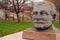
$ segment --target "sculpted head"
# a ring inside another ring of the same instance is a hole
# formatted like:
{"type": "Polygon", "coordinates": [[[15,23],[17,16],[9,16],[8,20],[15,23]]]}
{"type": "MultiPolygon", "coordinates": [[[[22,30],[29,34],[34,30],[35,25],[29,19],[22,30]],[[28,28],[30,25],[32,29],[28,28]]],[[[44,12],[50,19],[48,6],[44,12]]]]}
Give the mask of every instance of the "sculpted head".
{"type": "Polygon", "coordinates": [[[55,7],[55,6],[49,3],[43,2],[42,3],[38,3],[35,5],[34,6],[32,19],[34,23],[34,26],[36,29],[45,30],[51,27],[54,22],[56,15],[56,11],[54,7],[55,7]]]}

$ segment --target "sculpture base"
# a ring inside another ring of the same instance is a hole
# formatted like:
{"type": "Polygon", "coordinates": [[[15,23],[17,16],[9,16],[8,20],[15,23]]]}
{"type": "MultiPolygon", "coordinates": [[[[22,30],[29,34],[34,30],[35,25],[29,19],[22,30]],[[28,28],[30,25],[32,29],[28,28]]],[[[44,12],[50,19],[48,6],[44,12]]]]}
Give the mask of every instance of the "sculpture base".
{"type": "Polygon", "coordinates": [[[56,34],[52,32],[43,32],[31,31],[26,30],[26,31],[23,32],[23,39],[34,40],[56,40],[56,34]]]}

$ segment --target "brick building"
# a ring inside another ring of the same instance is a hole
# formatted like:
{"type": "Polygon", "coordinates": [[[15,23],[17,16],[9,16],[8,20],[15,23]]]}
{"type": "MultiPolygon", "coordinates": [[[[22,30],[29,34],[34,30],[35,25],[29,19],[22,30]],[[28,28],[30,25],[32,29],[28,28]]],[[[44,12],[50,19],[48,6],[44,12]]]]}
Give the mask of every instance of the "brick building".
{"type": "Polygon", "coordinates": [[[57,2],[57,0],[46,0],[53,3],[54,3],[55,7],[56,5],[57,14],[56,19],[60,19],[59,18],[60,6],[59,8],[60,4],[60,3],[57,2]]]}

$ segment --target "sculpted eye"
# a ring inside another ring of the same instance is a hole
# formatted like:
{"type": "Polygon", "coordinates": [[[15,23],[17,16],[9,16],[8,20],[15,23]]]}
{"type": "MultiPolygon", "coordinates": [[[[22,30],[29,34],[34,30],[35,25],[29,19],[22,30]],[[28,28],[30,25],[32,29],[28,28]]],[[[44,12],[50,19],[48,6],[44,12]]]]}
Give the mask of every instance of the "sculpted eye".
{"type": "Polygon", "coordinates": [[[45,12],[46,15],[48,15],[48,12],[45,12]]]}
{"type": "Polygon", "coordinates": [[[49,15],[47,14],[49,13],[45,12],[46,15],[49,15]]]}
{"type": "Polygon", "coordinates": [[[47,15],[49,14],[45,11],[41,11],[40,13],[41,15],[46,14],[47,15]]]}
{"type": "Polygon", "coordinates": [[[43,11],[41,11],[40,13],[42,16],[43,12],[43,11]]]}
{"type": "Polygon", "coordinates": [[[32,13],[36,15],[39,13],[35,11],[35,12],[32,13]]]}

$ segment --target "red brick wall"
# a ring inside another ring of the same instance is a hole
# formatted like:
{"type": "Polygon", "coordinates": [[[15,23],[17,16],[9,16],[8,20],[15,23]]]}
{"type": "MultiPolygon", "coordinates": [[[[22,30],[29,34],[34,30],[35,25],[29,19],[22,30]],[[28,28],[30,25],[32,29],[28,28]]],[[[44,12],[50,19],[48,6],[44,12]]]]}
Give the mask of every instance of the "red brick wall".
{"type": "Polygon", "coordinates": [[[56,1],[52,0],[45,0],[48,1],[52,2],[56,5],[58,6],[56,6],[57,12],[56,20],[57,19],[59,19],[59,10],[58,5],[59,7],[58,3],[54,3],[56,1]]]}

